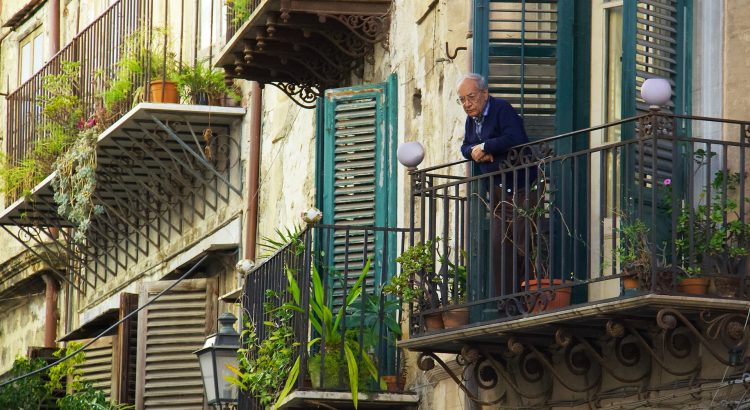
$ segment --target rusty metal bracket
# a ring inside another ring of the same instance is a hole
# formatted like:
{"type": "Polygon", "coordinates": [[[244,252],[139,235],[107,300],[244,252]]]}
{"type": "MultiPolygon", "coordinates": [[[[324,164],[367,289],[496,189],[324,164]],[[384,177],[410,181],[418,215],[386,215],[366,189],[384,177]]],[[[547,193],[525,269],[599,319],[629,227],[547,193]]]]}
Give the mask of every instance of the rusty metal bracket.
{"type": "MultiPolygon", "coordinates": [[[[656,320],[658,326],[663,329],[668,330],[676,328],[678,321],[689,330],[712,356],[721,363],[727,366],[737,367],[742,364],[736,364],[729,361],[727,352],[717,352],[715,349],[698,329],[683,315],[675,309],[669,308],[664,308],[657,313],[656,320]]],[[[739,349],[744,349],[744,341],[747,340],[747,333],[743,326],[737,327],[733,325],[737,323],[735,319],[742,316],[731,313],[727,313],[719,316],[713,323],[709,323],[709,329],[718,326],[725,329],[725,332],[738,342],[733,346],[739,349]]],[[[715,334],[717,335],[722,332],[718,330],[715,334]]]]}
{"type": "MultiPolygon", "coordinates": [[[[421,352],[417,360],[417,365],[420,370],[427,371],[433,369],[436,361],[446,373],[466,395],[471,401],[484,406],[489,406],[494,405],[500,402],[505,398],[504,394],[492,401],[484,401],[477,397],[470,391],[466,387],[461,379],[449,368],[445,362],[432,352],[421,352]]],[[[469,365],[475,361],[468,362],[464,360],[465,365],[469,365]]]]}
{"type": "Polygon", "coordinates": [[[276,87],[286,94],[289,98],[299,106],[303,108],[310,109],[315,108],[317,98],[321,97],[322,93],[319,87],[315,86],[281,82],[272,82],[270,84],[276,87]]]}
{"type": "Polygon", "coordinates": [[[455,48],[453,53],[450,52],[449,43],[445,41],[445,49],[446,57],[451,61],[457,58],[458,52],[467,50],[467,47],[463,46],[462,46],[455,48]]]}

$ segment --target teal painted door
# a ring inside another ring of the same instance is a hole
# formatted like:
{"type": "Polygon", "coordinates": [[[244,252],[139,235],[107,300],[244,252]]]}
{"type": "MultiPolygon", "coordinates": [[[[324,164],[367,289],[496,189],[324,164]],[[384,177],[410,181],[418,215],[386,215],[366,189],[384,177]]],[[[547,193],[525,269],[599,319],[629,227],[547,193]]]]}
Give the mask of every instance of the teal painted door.
{"type": "MultiPolygon", "coordinates": [[[[317,171],[317,203],[323,214],[322,223],[339,226],[394,227],[396,222],[396,163],[395,159],[396,143],[396,79],[393,75],[388,82],[336,89],[327,90],[318,106],[317,171]]],[[[387,241],[390,255],[395,253],[396,238],[387,238],[381,233],[352,230],[347,234],[343,228],[323,238],[319,243],[322,265],[328,268],[328,272],[344,273],[345,267],[362,267],[367,256],[374,260],[366,285],[369,290],[383,282],[382,272],[394,272],[383,268],[381,260],[387,241]]],[[[349,282],[358,276],[346,271],[349,282]]]]}

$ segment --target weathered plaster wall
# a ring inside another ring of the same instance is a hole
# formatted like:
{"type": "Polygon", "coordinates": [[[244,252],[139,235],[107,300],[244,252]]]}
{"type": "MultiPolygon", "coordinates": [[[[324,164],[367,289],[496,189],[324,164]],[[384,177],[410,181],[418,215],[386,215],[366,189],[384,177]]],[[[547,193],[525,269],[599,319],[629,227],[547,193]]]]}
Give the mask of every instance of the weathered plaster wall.
{"type": "Polygon", "coordinates": [[[740,0],[725,0],[724,5],[725,27],[723,60],[724,74],[724,97],[723,104],[724,110],[723,114],[725,118],[740,119],[750,119],[750,73],[747,69],[747,56],[750,51],[750,10],[747,6],[747,2],[740,0]]]}
{"type": "Polygon", "coordinates": [[[39,277],[31,283],[24,286],[23,293],[5,293],[6,296],[0,297],[0,375],[10,369],[16,357],[26,355],[28,346],[43,346],[44,337],[45,304],[44,285],[39,277]]]}
{"type": "MultiPolygon", "coordinates": [[[[444,43],[449,42],[452,51],[458,46],[467,46],[468,8],[464,1],[394,0],[390,37],[387,47],[375,45],[375,65],[365,67],[363,78],[352,76],[352,85],[383,82],[394,72],[398,78],[398,142],[419,141],[427,148],[423,167],[460,159],[459,147],[462,139],[464,114],[460,106],[455,103],[455,82],[467,69],[467,52],[462,50],[454,61],[446,59],[444,43]]],[[[275,229],[301,223],[299,213],[315,203],[315,177],[315,111],[295,106],[283,93],[268,85],[264,91],[263,123],[260,172],[261,184],[259,195],[259,237],[273,236],[275,229]]],[[[405,226],[408,222],[403,217],[407,214],[404,200],[408,186],[403,167],[398,166],[399,192],[399,226],[405,226]]]]}

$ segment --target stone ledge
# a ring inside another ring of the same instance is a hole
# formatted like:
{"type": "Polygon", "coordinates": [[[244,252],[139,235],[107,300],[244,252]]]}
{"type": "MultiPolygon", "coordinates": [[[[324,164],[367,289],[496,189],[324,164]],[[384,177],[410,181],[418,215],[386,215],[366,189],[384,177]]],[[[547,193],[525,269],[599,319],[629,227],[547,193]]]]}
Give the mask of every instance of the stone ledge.
{"type": "MultiPolygon", "coordinates": [[[[716,311],[746,311],[750,306],[750,301],[734,299],[730,299],[652,294],[644,294],[635,296],[592,302],[555,311],[531,316],[520,316],[516,319],[512,319],[445,331],[434,332],[398,342],[398,347],[414,351],[449,351],[440,349],[435,350],[436,345],[451,345],[457,342],[484,336],[496,336],[505,333],[536,328],[589,318],[629,313],[645,309],[652,310],[662,308],[710,309],[716,311]]],[[[453,346],[456,351],[460,351],[460,343],[453,346]]]]}
{"type": "MultiPolygon", "coordinates": [[[[306,409],[319,407],[320,408],[353,409],[352,396],[351,392],[342,392],[311,390],[297,390],[290,393],[279,406],[279,409],[287,409],[302,408],[306,409]]],[[[419,401],[419,396],[415,393],[358,393],[358,409],[399,408],[415,408],[419,401]]]]}

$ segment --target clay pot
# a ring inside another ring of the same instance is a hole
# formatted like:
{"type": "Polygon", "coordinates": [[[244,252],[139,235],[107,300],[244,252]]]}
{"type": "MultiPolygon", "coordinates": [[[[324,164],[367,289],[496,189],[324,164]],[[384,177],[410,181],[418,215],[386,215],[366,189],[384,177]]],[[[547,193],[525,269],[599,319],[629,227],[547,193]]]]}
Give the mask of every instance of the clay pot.
{"type": "Polygon", "coordinates": [[[459,308],[448,310],[442,312],[442,319],[445,329],[461,326],[468,324],[469,320],[469,310],[467,306],[463,308],[459,308]]]}
{"type": "Polygon", "coordinates": [[[150,102],[165,103],[179,103],[179,97],[176,84],[175,82],[171,81],[154,80],[150,82],[150,89],[149,100],[150,102]]]}
{"type": "Polygon", "coordinates": [[[405,378],[394,375],[385,375],[387,376],[382,376],[382,380],[386,383],[388,392],[400,392],[404,390],[405,382],[405,378]]]}
{"type": "Polygon", "coordinates": [[[435,312],[431,313],[425,314],[423,316],[426,329],[427,331],[433,330],[440,329],[444,328],[444,326],[441,312],[435,312]]]}
{"type": "Polygon", "coordinates": [[[685,278],[680,281],[680,285],[683,293],[695,295],[705,295],[706,293],[709,282],[707,278],[685,278]]]}
{"type": "Polygon", "coordinates": [[[737,297],[740,285],[740,278],[736,276],[717,276],[711,278],[708,290],[710,294],[722,297],[732,298],[737,297]]]}
{"type": "Polygon", "coordinates": [[[622,278],[623,288],[626,289],[638,289],[639,287],[639,280],[637,277],[633,276],[627,276],[629,277],[624,277],[622,278]]]}
{"type": "Polygon", "coordinates": [[[531,299],[534,303],[534,307],[528,306],[527,307],[530,313],[537,313],[543,311],[553,310],[568,306],[570,305],[570,301],[572,289],[571,287],[552,290],[544,290],[544,288],[548,288],[553,285],[557,286],[562,284],[562,279],[553,279],[551,283],[549,279],[542,279],[538,280],[534,279],[529,281],[527,286],[526,281],[522,282],[522,287],[525,287],[527,292],[539,291],[543,293],[550,293],[554,292],[554,295],[536,295],[540,298],[544,298],[546,296],[553,299],[548,301],[546,305],[536,297],[531,299]]]}

